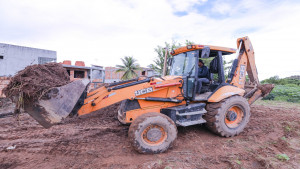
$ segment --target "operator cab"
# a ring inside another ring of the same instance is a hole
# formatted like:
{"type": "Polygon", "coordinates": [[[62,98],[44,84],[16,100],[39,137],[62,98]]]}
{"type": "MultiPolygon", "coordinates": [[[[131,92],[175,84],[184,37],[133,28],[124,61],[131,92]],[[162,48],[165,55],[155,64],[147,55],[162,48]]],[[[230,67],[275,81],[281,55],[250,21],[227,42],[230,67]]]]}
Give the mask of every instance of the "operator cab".
{"type": "Polygon", "coordinates": [[[182,76],[184,81],[183,88],[184,97],[192,101],[206,101],[211,94],[219,87],[223,86],[225,84],[225,80],[223,64],[223,60],[222,56],[231,54],[235,53],[235,49],[220,47],[213,46],[195,45],[187,45],[189,46],[182,47],[175,50],[171,53],[173,56],[169,65],[170,66],[169,75],[174,76],[182,76]],[[200,94],[196,92],[199,87],[198,79],[199,79],[198,75],[198,71],[199,67],[198,68],[199,59],[203,60],[205,65],[208,69],[208,74],[207,76],[208,82],[202,83],[200,94]]]}

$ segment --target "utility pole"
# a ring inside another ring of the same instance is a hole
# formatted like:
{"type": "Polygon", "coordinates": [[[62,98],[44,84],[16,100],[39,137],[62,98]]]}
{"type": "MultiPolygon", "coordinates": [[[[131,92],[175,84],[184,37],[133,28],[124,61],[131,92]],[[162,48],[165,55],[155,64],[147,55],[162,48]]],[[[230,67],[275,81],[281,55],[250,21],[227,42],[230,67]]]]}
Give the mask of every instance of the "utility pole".
{"type": "Polygon", "coordinates": [[[162,73],[164,73],[161,75],[165,76],[166,75],[167,65],[167,61],[168,51],[168,47],[164,48],[165,50],[164,64],[163,71],[162,73]]]}

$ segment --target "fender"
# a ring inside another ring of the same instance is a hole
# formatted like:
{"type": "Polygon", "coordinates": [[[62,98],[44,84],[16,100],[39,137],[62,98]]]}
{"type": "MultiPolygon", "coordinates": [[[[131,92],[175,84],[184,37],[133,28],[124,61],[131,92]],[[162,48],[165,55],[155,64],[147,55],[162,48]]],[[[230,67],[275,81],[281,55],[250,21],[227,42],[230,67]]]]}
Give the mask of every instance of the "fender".
{"type": "Polygon", "coordinates": [[[234,95],[238,95],[243,96],[245,92],[245,90],[239,88],[234,86],[231,86],[227,85],[229,86],[224,86],[220,88],[216,91],[208,98],[208,102],[218,102],[224,99],[234,95]]]}

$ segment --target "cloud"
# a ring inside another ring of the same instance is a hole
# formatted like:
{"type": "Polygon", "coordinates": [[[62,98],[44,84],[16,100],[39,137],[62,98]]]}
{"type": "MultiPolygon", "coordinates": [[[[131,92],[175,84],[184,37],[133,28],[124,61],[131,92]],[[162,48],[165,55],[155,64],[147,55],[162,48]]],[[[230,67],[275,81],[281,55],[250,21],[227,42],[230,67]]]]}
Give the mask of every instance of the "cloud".
{"type": "Polygon", "coordinates": [[[230,12],[232,8],[230,4],[222,1],[217,0],[219,1],[215,1],[212,9],[210,10],[213,12],[215,12],[223,15],[228,13],[230,12]]]}
{"type": "Polygon", "coordinates": [[[206,0],[183,0],[185,1],[181,0],[168,0],[168,3],[170,3],[172,8],[173,8],[174,11],[188,11],[196,5],[201,5],[208,1],[206,0]]]}
{"type": "Polygon", "coordinates": [[[253,1],[243,0],[238,2],[233,0],[225,1],[188,0],[184,1],[156,0],[149,1],[143,0],[124,0],[106,1],[90,0],[86,1],[78,0],[67,0],[63,1],[55,0],[48,1],[38,0],[14,0],[10,1],[2,1],[0,7],[0,20],[2,24],[0,28],[0,42],[56,50],[60,61],[67,59],[76,60],[83,60],[88,64],[96,64],[106,66],[114,66],[121,63],[120,58],[126,56],[134,56],[143,67],[150,64],[156,56],[154,49],[157,45],[163,45],[165,41],[169,42],[173,40],[183,43],[186,39],[198,43],[224,46],[229,47],[236,47],[236,38],[248,35],[252,41],[256,55],[257,68],[261,79],[277,74],[283,76],[299,71],[299,57],[297,57],[298,40],[300,35],[296,33],[299,29],[300,6],[297,1],[253,1]]]}

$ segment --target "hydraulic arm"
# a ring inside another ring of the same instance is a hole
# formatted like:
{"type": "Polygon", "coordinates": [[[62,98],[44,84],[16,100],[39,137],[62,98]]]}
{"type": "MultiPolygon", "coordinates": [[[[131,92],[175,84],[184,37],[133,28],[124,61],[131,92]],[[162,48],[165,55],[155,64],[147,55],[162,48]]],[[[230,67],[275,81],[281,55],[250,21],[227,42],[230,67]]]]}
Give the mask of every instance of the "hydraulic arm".
{"type": "MultiPolygon", "coordinates": [[[[102,87],[94,91],[87,94],[87,97],[78,112],[78,115],[84,115],[124,100],[136,100],[140,107],[139,111],[141,112],[150,110],[153,108],[160,108],[171,104],[180,103],[183,101],[183,97],[181,95],[181,90],[179,87],[182,85],[181,78],[173,79],[168,79],[168,76],[163,79],[157,78],[145,78],[134,81],[129,82],[122,84],[118,84],[114,86],[102,87]]],[[[131,117],[129,112],[128,118],[132,121],[139,113],[133,113],[131,117]]]]}
{"type": "Polygon", "coordinates": [[[228,81],[229,83],[238,87],[242,89],[246,89],[249,86],[250,90],[246,92],[244,97],[249,98],[247,103],[251,104],[255,102],[256,100],[269,94],[270,92],[274,87],[275,86],[271,84],[265,85],[261,85],[258,78],[257,67],[256,69],[254,50],[250,40],[247,36],[242,38],[237,39],[237,45],[238,49],[237,54],[237,59],[234,60],[231,71],[229,75],[228,81]],[[250,83],[246,86],[245,87],[246,81],[246,72],[250,81],[250,83]]]}

